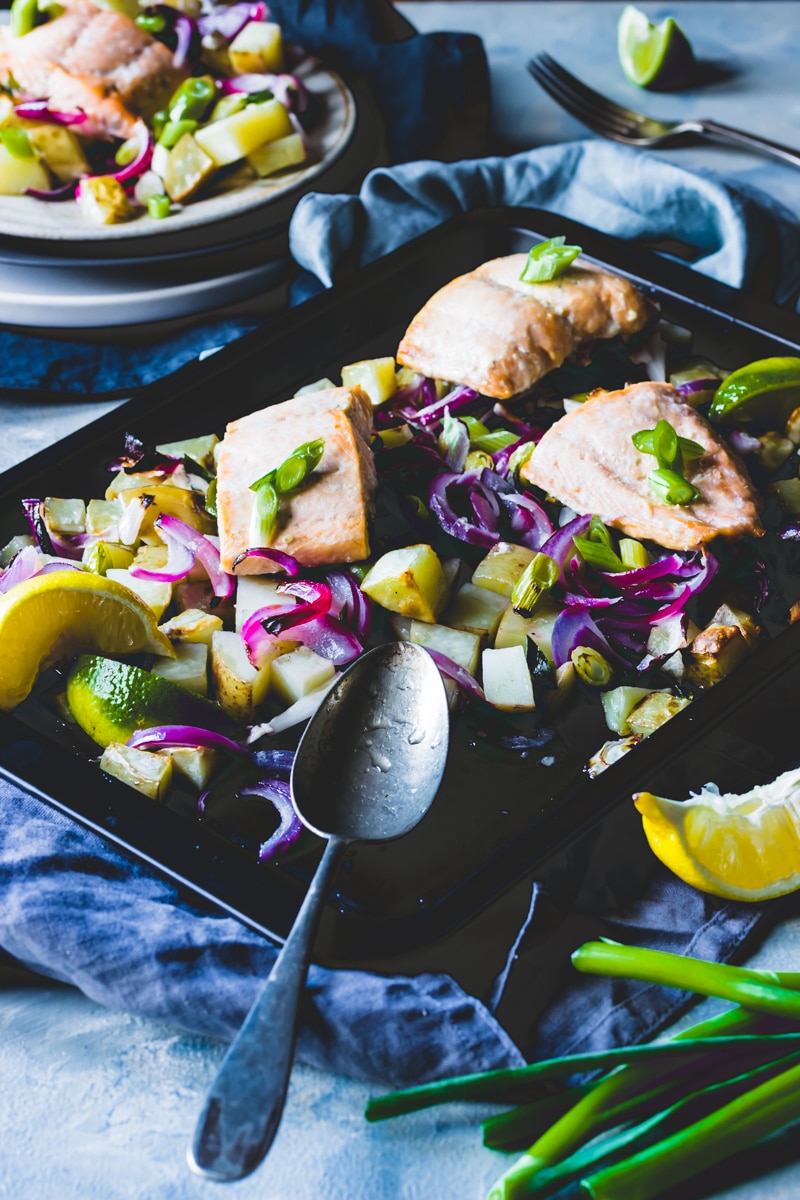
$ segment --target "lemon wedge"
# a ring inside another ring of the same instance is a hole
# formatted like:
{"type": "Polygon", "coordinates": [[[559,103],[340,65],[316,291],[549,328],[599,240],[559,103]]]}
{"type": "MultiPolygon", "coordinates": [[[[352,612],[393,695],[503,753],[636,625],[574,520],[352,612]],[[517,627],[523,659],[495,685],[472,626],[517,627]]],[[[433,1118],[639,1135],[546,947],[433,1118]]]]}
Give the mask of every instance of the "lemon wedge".
{"type": "Polygon", "coordinates": [[[618,25],[618,55],[627,78],[638,86],[655,90],[667,90],[684,86],[691,82],[695,64],[694,56],[688,39],[673,18],[669,17],[656,26],[645,13],[631,5],[627,5],[621,14],[618,25]]]}
{"type": "Polygon", "coordinates": [[[643,819],[643,827],[650,847],[663,864],[686,882],[703,891],[735,900],[758,901],[779,896],[800,888],[800,768],[792,769],[768,784],[758,786],[741,795],[729,794],[719,795],[708,789],[682,803],[641,792],[633,800],[643,819]]]}
{"type": "Polygon", "coordinates": [[[79,571],[63,570],[37,576],[14,587],[0,598],[0,710],[10,711],[28,696],[41,670],[55,662],[85,650],[112,655],[146,652],[175,657],[170,640],[158,629],[155,615],[141,599],[125,586],[101,576],[79,571]]]}

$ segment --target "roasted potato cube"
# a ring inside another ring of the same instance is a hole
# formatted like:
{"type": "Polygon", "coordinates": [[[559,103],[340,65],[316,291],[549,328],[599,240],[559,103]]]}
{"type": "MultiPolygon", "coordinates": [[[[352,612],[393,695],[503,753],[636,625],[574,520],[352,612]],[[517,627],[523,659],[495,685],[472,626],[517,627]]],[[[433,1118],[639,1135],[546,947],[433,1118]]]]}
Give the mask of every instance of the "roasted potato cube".
{"type": "Polygon", "coordinates": [[[206,696],[208,691],[208,645],[201,642],[178,642],[175,646],[175,658],[157,658],[152,667],[152,673],[167,679],[201,695],[206,696]]]}
{"type": "Polygon", "coordinates": [[[625,686],[621,686],[601,693],[601,700],[607,725],[610,730],[621,735],[626,735],[632,732],[628,724],[628,717],[635,707],[651,694],[651,689],[625,686]]]}
{"type": "Polygon", "coordinates": [[[212,634],[211,653],[211,664],[217,699],[222,708],[232,716],[246,722],[252,722],[259,707],[268,692],[271,671],[269,662],[259,669],[255,668],[249,660],[243,640],[237,633],[222,631],[212,634]]]}
{"type": "Polygon", "coordinates": [[[654,691],[632,709],[627,718],[627,732],[631,734],[640,734],[646,737],[689,704],[689,698],[677,696],[667,691],[654,691]]]}
{"type": "Polygon", "coordinates": [[[483,688],[487,701],[499,708],[510,710],[532,710],[535,706],[532,680],[527,664],[525,649],[519,645],[502,649],[485,649],[482,655],[482,668],[483,688]]]}
{"type": "Polygon", "coordinates": [[[249,153],[247,157],[248,162],[259,177],[264,178],[290,167],[299,165],[305,162],[307,156],[302,137],[296,132],[266,143],[249,153]]]}
{"type": "Polygon", "coordinates": [[[199,791],[204,790],[208,785],[219,761],[219,756],[217,752],[205,747],[173,747],[169,749],[157,751],[158,754],[167,757],[171,760],[175,773],[185,778],[199,791]]]}
{"type": "Polygon", "coordinates": [[[135,213],[122,184],[112,176],[89,176],[81,179],[78,195],[78,201],[84,215],[96,223],[103,224],[120,223],[131,219],[135,213]]]}
{"type": "Polygon", "coordinates": [[[24,195],[29,189],[46,190],[50,189],[51,183],[48,173],[37,157],[19,158],[11,154],[4,145],[0,142],[0,195],[17,196],[24,195]]]}
{"type": "Polygon", "coordinates": [[[476,585],[498,593],[510,599],[515,585],[528,565],[536,556],[536,552],[525,547],[501,541],[492,547],[473,573],[472,582],[476,585]]]}
{"type": "Polygon", "coordinates": [[[215,173],[218,165],[190,133],[185,133],[170,151],[163,177],[165,192],[172,201],[180,203],[190,199],[215,173]]]}
{"type": "Polygon", "coordinates": [[[132,748],[120,743],[111,743],[106,747],[100,760],[101,769],[152,799],[164,801],[172,783],[173,768],[172,759],[161,754],[132,748]]]}
{"type": "Polygon", "coordinates": [[[69,535],[84,533],[86,526],[86,505],[82,499],[64,499],[53,497],[45,497],[43,504],[43,516],[48,528],[57,533],[69,535]]]}
{"type": "Polygon", "coordinates": [[[283,48],[282,35],[280,26],[272,22],[249,21],[229,45],[228,53],[232,69],[237,74],[272,72],[281,72],[283,68],[283,48]]]}
{"type": "Polygon", "coordinates": [[[159,627],[162,632],[173,641],[192,643],[201,643],[210,647],[213,633],[223,630],[223,621],[219,616],[200,609],[186,609],[170,619],[159,627]]]}
{"type": "Polygon", "coordinates": [[[27,129],[28,137],[33,147],[55,177],[62,183],[70,182],[90,173],[90,168],[80,142],[74,133],[66,127],[50,124],[40,124],[27,129]]]}
{"type": "Polygon", "coordinates": [[[392,397],[396,390],[396,363],[393,356],[374,359],[364,360],[341,367],[342,386],[350,387],[359,386],[368,395],[373,406],[377,407],[392,397]]]}
{"type": "Polygon", "coordinates": [[[199,129],[194,136],[196,143],[216,167],[223,167],[244,158],[265,143],[284,137],[294,132],[287,111],[279,101],[272,99],[261,103],[253,104],[230,116],[199,129]]]}
{"type": "Polygon", "coordinates": [[[435,650],[444,655],[474,675],[476,674],[481,648],[481,637],[466,630],[460,630],[437,624],[431,624],[419,621],[412,621],[406,638],[399,638],[435,650]]]}
{"type": "Polygon", "coordinates": [[[361,585],[362,591],[377,603],[389,611],[431,623],[435,622],[447,593],[446,581],[439,558],[429,545],[418,544],[391,551],[381,557],[370,570],[361,585]]]}
{"type": "Polygon", "coordinates": [[[295,703],[303,697],[317,691],[334,678],[336,672],[333,663],[303,645],[294,650],[275,658],[272,663],[270,687],[273,694],[282,702],[288,706],[295,703]]]}
{"type": "Polygon", "coordinates": [[[738,625],[710,625],[697,636],[684,654],[687,676],[699,687],[711,686],[732,672],[735,668],[749,653],[747,641],[738,625]]]}
{"type": "Polygon", "coordinates": [[[164,612],[169,605],[172,597],[172,584],[167,582],[158,582],[136,578],[130,574],[129,569],[121,568],[111,568],[106,571],[106,577],[116,581],[137,594],[154,612],[156,620],[160,620],[164,612]]]}
{"type": "Polygon", "coordinates": [[[445,616],[445,623],[457,629],[467,630],[477,635],[492,639],[497,631],[502,617],[509,605],[507,597],[468,582],[457,593],[445,616]]]}

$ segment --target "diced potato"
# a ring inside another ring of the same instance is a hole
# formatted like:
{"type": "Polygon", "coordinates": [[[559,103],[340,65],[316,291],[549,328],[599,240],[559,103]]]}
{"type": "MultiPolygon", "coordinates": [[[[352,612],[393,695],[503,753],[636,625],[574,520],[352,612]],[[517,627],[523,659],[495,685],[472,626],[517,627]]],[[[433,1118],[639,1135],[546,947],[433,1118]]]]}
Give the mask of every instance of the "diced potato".
{"type": "Polygon", "coordinates": [[[135,211],[122,184],[112,176],[88,176],[81,179],[77,198],[83,214],[95,223],[102,224],[120,223],[129,220],[135,215],[135,211]]]}
{"type": "Polygon", "coordinates": [[[402,615],[431,623],[435,622],[447,595],[447,584],[439,558],[429,545],[418,544],[387,552],[373,565],[361,585],[362,591],[385,609],[402,615]]]}
{"type": "Polygon", "coordinates": [[[0,142],[0,195],[19,196],[25,194],[28,189],[47,190],[52,186],[47,171],[37,158],[21,159],[11,154],[4,145],[0,142]]]}
{"type": "Polygon", "coordinates": [[[350,387],[359,386],[366,392],[374,406],[378,406],[392,397],[396,390],[396,363],[393,356],[364,360],[341,367],[342,386],[350,387]]]}
{"type": "Polygon", "coordinates": [[[302,164],[306,159],[306,150],[301,136],[296,132],[264,144],[248,154],[247,160],[259,177],[264,178],[290,167],[302,164]]]}
{"type": "Polygon", "coordinates": [[[100,540],[85,547],[82,554],[82,564],[85,569],[93,573],[105,576],[109,569],[127,569],[133,562],[134,556],[131,549],[121,544],[100,540]]]}
{"type": "Polygon", "coordinates": [[[480,636],[465,630],[458,630],[445,626],[412,620],[407,641],[434,649],[475,675],[477,670],[481,645],[480,636]]]}
{"type": "Polygon", "coordinates": [[[607,725],[610,730],[621,735],[626,735],[633,732],[628,723],[628,718],[633,709],[651,694],[651,689],[626,686],[622,686],[601,693],[601,700],[607,725]]]}
{"type": "Polygon", "coordinates": [[[409,425],[404,424],[387,429],[379,431],[378,435],[382,444],[385,449],[390,450],[398,448],[408,443],[413,437],[413,433],[409,425]]]}
{"type": "Polygon", "coordinates": [[[725,603],[719,607],[709,623],[711,625],[738,626],[750,648],[754,647],[760,636],[761,630],[755,618],[746,612],[725,603]]]}
{"type": "Polygon", "coordinates": [[[161,754],[132,748],[120,743],[111,743],[106,747],[100,760],[101,769],[152,799],[164,801],[172,783],[173,767],[171,758],[161,754]]]}
{"type": "Polygon", "coordinates": [[[535,707],[533,686],[524,648],[516,646],[506,648],[484,650],[482,656],[482,668],[483,688],[487,701],[499,708],[514,710],[529,710],[535,707]]]}
{"type": "Polygon", "coordinates": [[[789,417],[784,431],[787,438],[791,440],[795,446],[800,446],[800,406],[792,411],[789,417]]]}
{"type": "Polygon", "coordinates": [[[175,644],[175,658],[156,658],[151,669],[152,673],[167,679],[201,695],[206,696],[208,692],[208,645],[204,643],[182,641],[175,644]]]}
{"type": "Polygon", "coordinates": [[[537,608],[530,620],[529,635],[534,641],[550,663],[553,663],[552,639],[554,625],[560,611],[559,607],[546,597],[537,608]]]}
{"type": "Polygon", "coordinates": [[[677,696],[667,691],[654,691],[632,709],[628,717],[627,724],[629,734],[640,734],[646,737],[689,704],[689,698],[677,696]]]}
{"type": "Polygon", "coordinates": [[[556,689],[550,692],[547,698],[548,711],[552,714],[556,714],[566,707],[575,691],[577,683],[577,672],[573,663],[569,661],[555,669],[556,689]]]}
{"type": "MultiPolygon", "coordinates": [[[[244,108],[246,103],[246,95],[242,93],[230,93],[222,96],[215,105],[207,122],[208,123],[223,119],[244,108]]],[[[219,73],[224,75],[228,73],[227,68],[219,73]]],[[[227,49],[225,52],[227,59],[227,49]]]]}
{"type": "Polygon", "coordinates": [[[155,448],[158,453],[170,459],[190,459],[203,469],[212,473],[214,472],[214,450],[220,440],[217,435],[213,434],[179,441],[159,444],[155,448]]]}
{"type": "Polygon", "coordinates": [[[273,99],[257,104],[252,104],[229,117],[199,129],[194,136],[198,145],[217,167],[225,166],[245,157],[265,143],[294,133],[287,111],[279,101],[273,99]]]}
{"type": "Polygon", "coordinates": [[[124,490],[119,496],[126,507],[137,498],[146,498],[147,508],[139,532],[140,538],[153,544],[159,544],[161,539],[153,531],[153,525],[157,516],[163,513],[177,517],[201,533],[214,533],[216,528],[214,520],[202,507],[202,498],[189,489],[162,484],[124,490]]]}
{"type": "Polygon", "coordinates": [[[0,568],[4,568],[9,565],[21,550],[28,546],[33,546],[34,542],[32,536],[27,535],[15,535],[0,551],[0,568]]]}
{"type": "Polygon", "coordinates": [[[48,528],[54,532],[67,535],[84,533],[85,529],[86,515],[86,506],[83,500],[75,498],[71,499],[64,499],[53,497],[46,497],[43,502],[43,516],[48,528]]]}
{"type": "MultiPolygon", "coordinates": [[[[142,544],[136,551],[134,558],[134,566],[152,572],[161,572],[166,565],[169,559],[168,547],[163,544],[142,544]]],[[[185,578],[190,581],[207,579],[207,575],[200,562],[196,560],[195,564],[190,570],[185,578]]]]}
{"type": "Polygon", "coordinates": [[[91,499],[88,504],[86,510],[86,532],[103,537],[114,542],[118,536],[118,525],[123,512],[123,505],[117,499],[107,500],[91,499]]]}
{"type": "Polygon", "coordinates": [[[228,52],[232,70],[237,74],[272,72],[280,73],[283,69],[283,49],[282,34],[280,26],[272,22],[249,21],[229,45],[228,52]]]}
{"type": "Polygon", "coordinates": [[[455,587],[458,581],[462,565],[462,560],[456,556],[448,556],[440,559],[447,586],[449,593],[455,587]]]}
{"type": "Polygon", "coordinates": [[[757,457],[762,466],[768,471],[772,472],[780,468],[795,451],[795,445],[790,439],[772,430],[759,438],[761,446],[757,453],[757,457]]]}
{"type": "Polygon", "coordinates": [[[501,618],[494,640],[494,647],[499,649],[517,645],[523,647],[527,646],[528,639],[534,627],[534,623],[539,617],[538,613],[532,617],[525,617],[515,611],[512,605],[508,605],[501,618]]]}
{"type": "Polygon", "coordinates": [[[587,770],[590,777],[595,778],[610,766],[616,762],[642,741],[642,734],[633,734],[624,738],[605,742],[598,752],[588,760],[587,770]]]}
{"type": "Polygon", "coordinates": [[[793,516],[800,515],[800,478],[794,477],[788,479],[776,481],[770,489],[778,495],[781,505],[787,513],[793,516]]]}
{"type": "Polygon", "coordinates": [[[654,658],[658,658],[671,655],[689,645],[700,632],[698,626],[683,614],[679,614],[652,627],[648,636],[647,647],[648,654],[654,658]]]}
{"type": "Polygon", "coordinates": [[[288,706],[296,702],[303,697],[320,689],[335,676],[335,667],[331,661],[320,656],[305,646],[301,646],[295,650],[276,658],[271,666],[271,690],[276,697],[288,706]]]}
{"type": "Polygon", "coordinates": [[[250,663],[244,643],[238,633],[223,631],[212,634],[211,653],[211,667],[216,689],[216,698],[222,708],[232,716],[246,722],[252,722],[269,688],[271,670],[269,662],[258,670],[250,663]]]}
{"type": "Polygon", "coordinates": [[[286,599],[285,594],[278,593],[279,579],[260,576],[242,576],[237,579],[235,602],[236,615],[235,620],[236,632],[240,633],[246,621],[257,611],[261,608],[280,603],[286,599]]]}
{"type": "Polygon", "coordinates": [[[213,177],[218,165],[192,134],[186,132],[169,152],[163,174],[164,190],[171,201],[182,203],[196,194],[205,183],[213,177]]]}
{"type": "Polygon", "coordinates": [[[199,791],[205,790],[208,786],[218,764],[219,756],[217,752],[205,747],[174,747],[156,752],[161,755],[170,758],[175,772],[185,778],[199,791]]]}
{"type": "Polygon", "coordinates": [[[4,93],[0,93],[0,128],[15,123],[15,115],[14,103],[11,97],[4,93]]]}
{"type": "Polygon", "coordinates": [[[170,603],[172,596],[172,584],[139,579],[131,575],[128,569],[111,568],[106,571],[106,577],[115,580],[137,594],[154,612],[156,620],[159,620],[170,603]]]}
{"type": "Polygon", "coordinates": [[[506,597],[488,589],[467,582],[457,593],[445,616],[445,622],[453,628],[467,630],[479,636],[484,636],[493,639],[502,617],[509,605],[506,597]]]}
{"type": "Polygon", "coordinates": [[[749,653],[747,641],[738,625],[710,625],[695,638],[688,650],[684,652],[687,676],[700,687],[711,686],[732,672],[735,668],[749,653]]]}
{"type": "Polygon", "coordinates": [[[90,173],[90,168],[80,142],[73,131],[65,127],[52,124],[39,124],[27,129],[28,137],[32,145],[59,182],[64,183],[70,182],[90,173]]]}
{"type": "Polygon", "coordinates": [[[498,593],[510,599],[515,585],[528,565],[536,556],[536,552],[525,547],[501,541],[492,547],[473,573],[472,582],[476,585],[498,593]]]}
{"type": "Polygon", "coordinates": [[[181,612],[160,626],[160,630],[173,641],[193,644],[200,643],[210,647],[212,640],[213,633],[223,630],[223,621],[219,616],[199,609],[188,609],[181,612]]]}

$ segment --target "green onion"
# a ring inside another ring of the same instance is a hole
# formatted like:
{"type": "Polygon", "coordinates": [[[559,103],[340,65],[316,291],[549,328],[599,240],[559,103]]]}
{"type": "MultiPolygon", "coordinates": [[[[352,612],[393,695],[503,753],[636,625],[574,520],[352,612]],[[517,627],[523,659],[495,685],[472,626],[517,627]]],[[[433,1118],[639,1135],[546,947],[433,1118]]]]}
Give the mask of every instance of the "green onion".
{"type": "Polygon", "coordinates": [[[583,559],[591,566],[603,571],[618,573],[625,570],[625,564],[615,551],[602,543],[596,542],[587,537],[573,536],[573,543],[583,559]]]}
{"type": "Polygon", "coordinates": [[[216,84],[210,75],[191,77],[182,82],[169,101],[168,110],[169,119],[174,122],[186,120],[202,121],[209,107],[216,97],[216,84]]]}
{"type": "Polygon", "coordinates": [[[613,674],[612,667],[604,657],[592,647],[578,646],[572,652],[570,658],[579,677],[590,686],[602,687],[609,683],[613,674]]]}
{"type": "Polygon", "coordinates": [[[671,469],[660,468],[648,474],[648,483],[652,491],[670,505],[684,506],[693,503],[700,498],[700,493],[695,487],[681,476],[671,469]]]}
{"type": "Polygon", "coordinates": [[[475,417],[465,415],[458,418],[462,423],[466,425],[471,441],[490,432],[487,426],[475,417]]]}
{"type": "Polygon", "coordinates": [[[514,585],[511,598],[514,611],[525,617],[531,616],[545,592],[550,590],[557,583],[560,573],[558,565],[549,555],[539,552],[528,564],[520,577],[514,585]]]}
{"type": "Polygon", "coordinates": [[[492,469],[494,465],[493,460],[489,454],[482,450],[471,450],[468,454],[465,460],[464,467],[465,471],[479,470],[485,468],[492,469]]]}
{"type": "Polygon", "coordinates": [[[263,482],[260,487],[256,490],[249,531],[249,538],[251,545],[260,547],[269,546],[277,524],[279,505],[279,499],[278,494],[271,482],[263,482]]]}
{"type": "Polygon", "coordinates": [[[536,244],[530,249],[526,263],[520,276],[521,281],[534,283],[550,281],[565,272],[582,251],[581,246],[565,245],[565,236],[559,236],[536,244]]]}
{"type": "Polygon", "coordinates": [[[197,130],[199,121],[191,119],[182,119],[178,120],[168,120],[162,130],[158,139],[158,144],[169,150],[173,148],[185,134],[192,134],[197,130]]]}
{"type": "Polygon", "coordinates": [[[450,464],[452,469],[458,470],[466,448],[462,440],[464,435],[461,421],[450,414],[449,410],[445,410],[442,420],[442,427],[437,442],[439,449],[450,464]]]}
{"type": "Polygon", "coordinates": [[[27,133],[23,129],[14,127],[0,128],[0,140],[10,155],[19,160],[30,160],[35,159],[36,155],[27,133]]]}
{"type": "Polygon", "coordinates": [[[528,1146],[558,1118],[575,1105],[575,1100],[588,1091],[587,1086],[565,1089],[542,1097],[532,1103],[519,1106],[486,1119],[482,1124],[483,1142],[488,1149],[512,1151],[523,1149],[528,1146]]]}
{"type": "Polygon", "coordinates": [[[158,141],[163,131],[169,120],[169,114],[164,110],[159,110],[153,114],[150,122],[155,140],[158,141]]]}
{"type": "Polygon", "coordinates": [[[729,1000],[755,1011],[793,1020],[800,1020],[800,994],[781,983],[777,973],[753,970],[686,957],[666,952],[631,947],[604,940],[586,943],[572,954],[573,965],[582,972],[607,976],[629,978],[729,1000]]]}
{"type": "Polygon", "coordinates": [[[304,480],[308,472],[307,459],[301,455],[293,454],[282,463],[275,473],[274,487],[278,494],[285,494],[297,488],[304,480]]]}
{"type": "Polygon", "coordinates": [[[147,207],[149,216],[153,219],[163,219],[169,216],[171,211],[171,202],[168,196],[164,194],[157,194],[149,197],[147,201],[147,207]]]}
{"type": "Polygon", "coordinates": [[[210,482],[205,495],[205,510],[213,517],[217,517],[217,480],[215,476],[210,482]]]}
{"type": "Polygon", "coordinates": [[[632,570],[643,568],[650,564],[650,556],[645,547],[638,540],[627,538],[622,538],[619,544],[619,551],[621,560],[625,568],[632,570]]]}
{"type": "Polygon", "coordinates": [[[13,0],[10,9],[10,21],[11,33],[13,37],[21,37],[30,32],[35,27],[38,9],[36,0],[13,0]]]}
{"type": "Polygon", "coordinates": [[[268,546],[274,533],[278,518],[281,497],[297,489],[314,470],[323,456],[325,445],[324,439],[318,439],[300,446],[278,467],[266,473],[249,486],[255,493],[255,501],[252,513],[249,536],[252,546],[268,546]]]}
{"type": "Polygon", "coordinates": [[[162,15],[149,13],[141,13],[135,17],[135,22],[137,26],[152,35],[156,35],[163,32],[166,28],[166,20],[162,15]]]}
{"type": "Polygon", "coordinates": [[[530,459],[535,449],[536,443],[532,441],[521,443],[521,445],[510,455],[508,462],[508,476],[516,477],[521,469],[530,459]]]}
{"type": "Polygon", "coordinates": [[[245,105],[257,104],[265,102],[274,98],[274,93],[268,89],[264,89],[260,91],[248,93],[244,96],[245,101],[245,105]]]}
{"type": "Polygon", "coordinates": [[[518,435],[506,430],[499,429],[471,439],[472,445],[477,449],[493,454],[519,441],[518,435]]]}

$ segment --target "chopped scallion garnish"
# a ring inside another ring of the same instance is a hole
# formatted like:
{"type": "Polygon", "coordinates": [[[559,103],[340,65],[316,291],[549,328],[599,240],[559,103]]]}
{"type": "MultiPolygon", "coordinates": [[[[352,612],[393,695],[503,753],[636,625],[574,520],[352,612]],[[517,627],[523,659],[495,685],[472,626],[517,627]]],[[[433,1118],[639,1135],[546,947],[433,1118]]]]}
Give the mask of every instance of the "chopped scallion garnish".
{"type": "Polygon", "coordinates": [[[652,491],[669,505],[688,505],[700,498],[700,492],[683,477],[684,460],[693,461],[707,453],[704,447],[690,439],[680,437],[668,421],[661,418],[653,429],[640,430],[632,435],[633,444],[640,452],[655,455],[659,468],[648,475],[648,483],[652,491]]]}
{"type": "Polygon", "coordinates": [[[163,219],[170,215],[171,209],[171,202],[168,196],[164,194],[158,194],[149,197],[147,201],[147,207],[149,216],[153,219],[163,219]]]}
{"type": "Polygon", "coordinates": [[[514,586],[512,593],[512,604],[515,611],[525,617],[531,616],[545,592],[551,589],[559,579],[559,568],[557,563],[546,554],[539,552],[530,562],[514,586]]]}
{"type": "Polygon", "coordinates": [[[618,573],[626,569],[624,563],[617,553],[608,545],[602,542],[595,541],[588,537],[575,536],[572,541],[583,559],[591,566],[599,570],[618,573]]]}
{"type": "Polygon", "coordinates": [[[660,468],[648,474],[648,482],[652,491],[670,505],[685,506],[693,503],[700,498],[700,492],[694,486],[672,469],[660,468]]]}
{"type": "Polygon", "coordinates": [[[516,443],[519,439],[518,435],[503,429],[498,429],[471,439],[471,444],[474,449],[482,450],[489,454],[494,454],[503,449],[516,443]]]}
{"type": "Polygon", "coordinates": [[[266,473],[249,486],[256,494],[251,518],[249,535],[252,546],[269,546],[277,523],[281,498],[299,487],[318,465],[323,455],[325,446],[324,439],[318,439],[300,446],[278,467],[266,473]]]}
{"type": "Polygon", "coordinates": [[[650,565],[650,557],[647,550],[643,544],[635,539],[623,538],[619,544],[619,554],[624,567],[629,570],[639,569],[650,565]]]}
{"type": "Polygon", "coordinates": [[[534,283],[551,281],[563,273],[582,252],[582,247],[574,245],[565,245],[565,236],[558,236],[534,245],[530,250],[525,266],[520,276],[521,281],[534,283]]]}
{"type": "Polygon", "coordinates": [[[571,660],[579,677],[587,684],[594,687],[602,687],[609,683],[613,675],[612,667],[600,652],[591,647],[579,646],[572,651],[571,660]]]}
{"type": "Polygon", "coordinates": [[[514,478],[522,467],[531,457],[536,447],[536,443],[532,441],[528,441],[521,444],[510,456],[508,462],[508,474],[514,478]]]}

